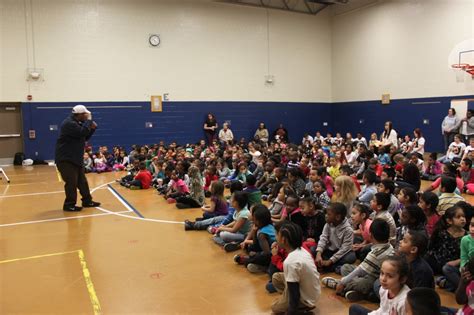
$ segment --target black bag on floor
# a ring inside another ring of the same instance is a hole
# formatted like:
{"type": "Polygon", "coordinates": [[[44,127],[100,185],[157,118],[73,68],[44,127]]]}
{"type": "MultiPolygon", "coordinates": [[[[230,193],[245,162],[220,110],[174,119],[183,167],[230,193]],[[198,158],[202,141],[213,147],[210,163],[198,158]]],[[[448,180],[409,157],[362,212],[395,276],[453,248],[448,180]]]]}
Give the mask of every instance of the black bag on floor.
{"type": "Polygon", "coordinates": [[[25,157],[24,153],[20,152],[19,152],[15,154],[14,159],[14,165],[19,165],[21,166],[23,161],[25,158],[25,157]]]}

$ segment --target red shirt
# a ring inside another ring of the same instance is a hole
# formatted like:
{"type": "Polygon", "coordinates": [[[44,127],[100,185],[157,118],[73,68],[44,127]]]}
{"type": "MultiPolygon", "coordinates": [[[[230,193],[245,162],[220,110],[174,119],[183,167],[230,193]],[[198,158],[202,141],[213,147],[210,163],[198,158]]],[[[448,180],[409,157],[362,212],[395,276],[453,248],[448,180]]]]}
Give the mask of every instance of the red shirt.
{"type": "Polygon", "coordinates": [[[211,175],[206,175],[205,178],[205,184],[204,189],[207,191],[208,190],[210,186],[212,181],[217,181],[219,179],[217,175],[209,176],[211,175]]]}
{"type": "Polygon", "coordinates": [[[310,168],[306,166],[307,167],[302,167],[300,166],[301,171],[304,173],[305,177],[306,177],[308,176],[310,172],[310,168]]]}
{"type": "Polygon", "coordinates": [[[351,177],[351,178],[355,185],[359,193],[361,192],[361,186],[357,178],[358,177],[352,176],[351,177]]]}
{"type": "Polygon", "coordinates": [[[142,185],[142,189],[149,189],[152,181],[152,177],[151,173],[147,170],[141,170],[135,177],[134,179],[140,181],[142,185]]]}

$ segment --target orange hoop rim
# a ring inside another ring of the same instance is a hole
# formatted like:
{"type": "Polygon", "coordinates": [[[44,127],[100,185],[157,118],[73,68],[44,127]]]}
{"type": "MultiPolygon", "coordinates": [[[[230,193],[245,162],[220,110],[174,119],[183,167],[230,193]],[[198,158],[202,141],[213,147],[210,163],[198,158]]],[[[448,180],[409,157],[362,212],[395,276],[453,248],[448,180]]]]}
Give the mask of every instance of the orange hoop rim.
{"type": "Polygon", "coordinates": [[[461,63],[457,64],[453,64],[450,66],[454,69],[466,69],[474,67],[469,64],[465,63],[461,63]]]}

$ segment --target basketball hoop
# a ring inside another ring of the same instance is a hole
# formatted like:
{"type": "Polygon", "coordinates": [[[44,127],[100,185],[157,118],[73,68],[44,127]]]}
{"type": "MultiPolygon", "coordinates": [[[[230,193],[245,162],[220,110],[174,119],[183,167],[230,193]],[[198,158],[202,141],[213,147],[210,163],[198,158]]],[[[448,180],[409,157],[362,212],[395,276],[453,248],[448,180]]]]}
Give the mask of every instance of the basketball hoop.
{"type": "Polygon", "coordinates": [[[456,82],[460,83],[464,82],[465,71],[466,73],[468,68],[469,70],[471,67],[473,67],[466,63],[459,63],[457,64],[452,64],[451,67],[455,72],[456,74],[456,82]]]}

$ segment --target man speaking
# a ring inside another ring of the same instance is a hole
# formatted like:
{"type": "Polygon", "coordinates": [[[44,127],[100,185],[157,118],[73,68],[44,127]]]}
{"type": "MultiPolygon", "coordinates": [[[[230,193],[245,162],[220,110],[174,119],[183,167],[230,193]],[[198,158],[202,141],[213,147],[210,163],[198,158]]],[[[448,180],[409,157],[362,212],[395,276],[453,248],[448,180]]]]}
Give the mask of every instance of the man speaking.
{"type": "Polygon", "coordinates": [[[92,120],[91,113],[84,105],[77,105],[72,110],[72,115],[65,119],[62,123],[60,130],[60,134],[56,144],[55,162],[65,184],[65,191],[66,197],[63,208],[64,211],[81,211],[83,208],[76,206],[77,196],[77,188],[80,191],[82,198],[82,207],[99,207],[100,203],[93,201],[89,188],[84,168],[83,161],[85,142],[89,140],[97,128],[97,124],[92,120]]]}

